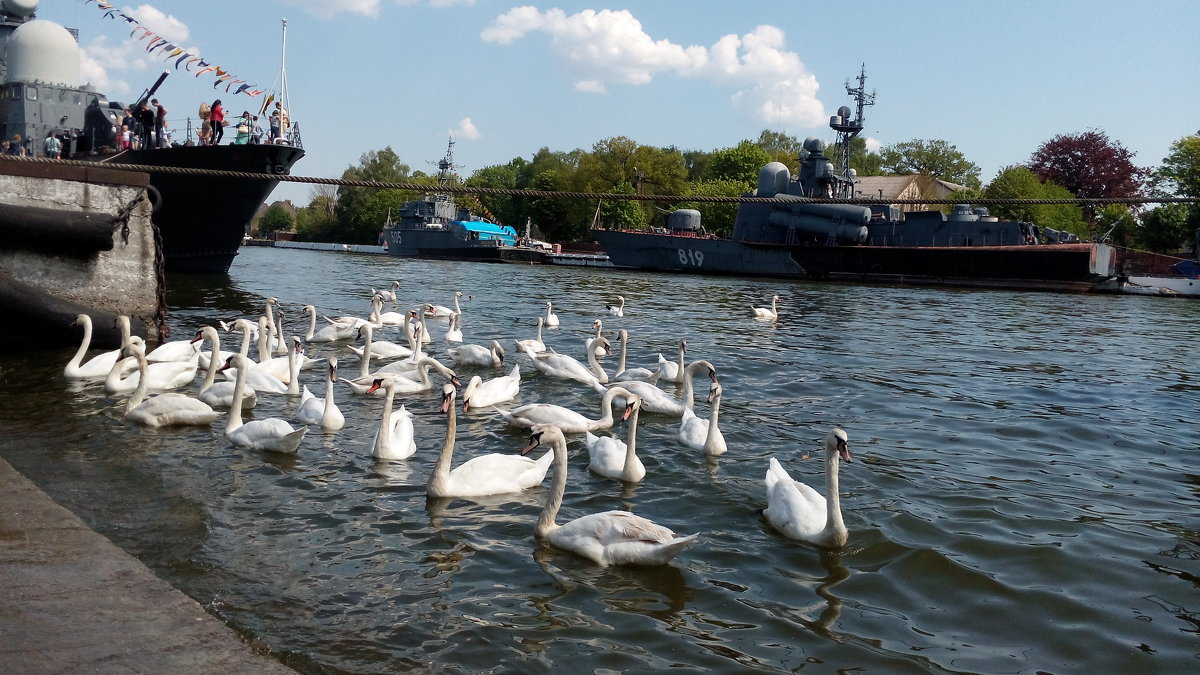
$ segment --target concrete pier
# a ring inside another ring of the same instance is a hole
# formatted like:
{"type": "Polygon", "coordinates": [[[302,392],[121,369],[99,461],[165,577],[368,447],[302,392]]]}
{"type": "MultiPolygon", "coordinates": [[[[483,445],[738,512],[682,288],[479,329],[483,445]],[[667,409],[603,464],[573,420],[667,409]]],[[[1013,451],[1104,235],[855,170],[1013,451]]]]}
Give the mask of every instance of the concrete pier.
{"type": "Polygon", "coordinates": [[[295,672],[246,644],[233,630],[205,612],[200,605],[153,574],[150,570],[60,506],[0,458],[0,673],[163,673],[266,674],[295,672]]]}

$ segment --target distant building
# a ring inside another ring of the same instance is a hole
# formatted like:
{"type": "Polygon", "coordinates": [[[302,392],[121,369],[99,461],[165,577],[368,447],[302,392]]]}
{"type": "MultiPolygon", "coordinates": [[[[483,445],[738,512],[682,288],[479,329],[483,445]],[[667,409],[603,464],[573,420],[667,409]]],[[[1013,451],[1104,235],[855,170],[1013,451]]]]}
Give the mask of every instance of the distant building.
{"type": "MultiPolygon", "coordinates": [[[[889,200],[927,199],[947,199],[955,191],[968,189],[964,186],[921,174],[898,176],[859,176],[855,187],[856,197],[871,198],[879,198],[889,200]]],[[[921,211],[938,209],[939,205],[915,204],[896,205],[903,211],[921,211]]]]}

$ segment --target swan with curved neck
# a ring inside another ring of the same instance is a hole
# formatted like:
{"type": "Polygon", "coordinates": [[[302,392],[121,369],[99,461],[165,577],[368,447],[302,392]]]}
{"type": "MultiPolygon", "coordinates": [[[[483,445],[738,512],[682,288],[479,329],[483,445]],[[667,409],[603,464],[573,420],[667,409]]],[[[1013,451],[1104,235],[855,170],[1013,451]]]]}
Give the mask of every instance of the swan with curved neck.
{"type": "MultiPolygon", "coordinates": [[[[210,346],[210,351],[205,378],[200,387],[198,398],[209,405],[225,408],[232,406],[235,383],[231,381],[216,382],[216,375],[222,365],[219,334],[213,326],[204,326],[198,333],[202,339],[208,339],[210,346]]],[[[257,403],[257,393],[248,386],[244,392],[243,408],[254,408],[257,403]]],[[[248,348],[248,343],[244,343],[243,347],[248,348]]]]}
{"type": "Polygon", "coordinates": [[[371,389],[376,379],[388,376],[395,376],[395,388],[397,393],[408,393],[431,390],[433,386],[429,371],[434,369],[443,377],[457,387],[460,383],[456,373],[432,357],[423,357],[418,363],[414,372],[415,380],[404,374],[390,372],[378,371],[371,375],[350,380],[342,378],[341,381],[349,385],[355,394],[365,394],[369,393],[379,396],[385,395],[386,391],[380,388],[371,389]]]}
{"type": "Polygon", "coordinates": [[[623,317],[624,315],[625,298],[619,294],[618,297],[619,304],[615,305],[606,305],[606,309],[613,315],[619,317],[623,317]]]}
{"type": "Polygon", "coordinates": [[[560,321],[557,315],[553,311],[553,307],[552,302],[548,301],[546,304],[545,326],[550,327],[557,327],[560,325],[560,321]]]}
{"type": "Polygon", "coordinates": [[[345,427],[345,418],[334,399],[334,386],[337,381],[337,366],[338,362],[336,357],[328,357],[327,362],[326,391],[323,398],[317,398],[304,386],[302,399],[295,413],[296,420],[302,423],[319,425],[323,429],[327,431],[336,431],[345,427]]]}
{"type": "Polygon", "coordinates": [[[771,308],[761,307],[752,307],[754,318],[764,320],[774,321],[778,319],[777,303],[780,298],[779,294],[772,297],[771,308]]]}
{"type": "Polygon", "coordinates": [[[718,426],[719,409],[722,392],[721,385],[715,381],[710,384],[708,401],[711,405],[710,419],[698,418],[691,409],[685,410],[680,426],[678,436],[682,443],[695,449],[704,451],[706,455],[713,456],[724,454],[728,449],[724,438],[718,426]]]}
{"type": "Polygon", "coordinates": [[[515,340],[517,352],[524,352],[531,355],[546,351],[546,346],[542,339],[542,332],[545,321],[544,317],[538,317],[537,322],[537,334],[535,339],[531,339],[515,340]]]}
{"type": "Polygon", "coordinates": [[[126,419],[152,427],[180,425],[208,425],[219,416],[208,404],[194,398],[178,393],[167,393],[146,397],[149,379],[148,372],[149,365],[141,343],[132,342],[124,348],[123,352],[137,360],[140,375],[137,386],[126,405],[125,412],[126,419]]]}
{"type": "Polygon", "coordinates": [[[411,413],[402,405],[399,411],[393,414],[394,400],[397,389],[397,378],[393,376],[383,376],[375,379],[366,393],[373,393],[381,388],[384,392],[385,400],[380,419],[372,445],[372,455],[380,459],[397,460],[406,459],[414,455],[416,451],[414,428],[411,413]]]}
{"type": "Polygon", "coordinates": [[[248,422],[242,421],[242,408],[248,368],[245,357],[239,354],[230,358],[230,363],[234,364],[237,370],[233,400],[225,430],[226,437],[236,445],[247,448],[294,454],[307,431],[307,426],[295,430],[284,420],[277,418],[258,419],[248,422]]]}
{"type": "Polygon", "coordinates": [[[463,334],[461,328],[461,314],[455,313],[449,317],[448,327],[445,336],[446,343],[459,343],[463,342],[463,334]]]}
{"type": "Polygon", "coordinates": [[[639,482],[646,476],[646,469],[636,453],[636,440],[638,420],[642,401],[636,394],[632,394],[627,398],[628,418],[628,431],[625,443],[611,436],[597,436],[588,431],[586,438],[586,444],[589,455],[588,470],[602,476],[618,479],[627,482],[639,482]]]}
{"type": "Polygon", "coordinates": [[[686,339],[681,339],[679,345],[678,358],[678,362],[667,361],[660,352],[658,356],[659,360],[660,380],[670,382],[679,383],[683,381],[686,366],[685,361],[685,356],[687,349],[687,344],[686,339]]]}
{"type": "Polygon", "coordinates": [[[626,365],[627,361],[628,333],[627,329],[620,329],[618,335],[621,346],[616,375],[613,376],[612,381],[619,382],[637,380],[654,383],[661,377],[661,369],[653,371],[647,368],[636,367],[627,369],[626,365]]]}
{"type": "Polygon", "coordinates": [[[505,351],[498,341],[493,340],[490,347],[474,344],[465,344],[447,349],[446,352],[457,365],[464,366],[499,367],[503,367],[505,351]]]}
{"type": "MultiPolygon", "coordinates": [[[[102,353],[83,363],[82,361],[90,345],[93,333],[93,324],[90,316],[86,314],[78,314],[72,325],[81,325],[83,329],[83,339],[75,354],[66,365],[63,372],[65,377],[73,379],[103,379],[108,375],[115,363],[119,360],[122,349],[129,341],[130,333],[130,322],[128,316],[117,316],[117,322],[121,332],[121,348],[102,353]]],[[[123,369],[124,374],[136,369],[136,362],[131,360],[123,369]]]]}
{"type": "MultiPolygon", "coordinates": [[[[618,395],[631,398],[632,392],[617,385],[606,390],[600,405],[601,416],[597,419],[590,419],[579,413],[559,405],[542,403],[527,404],[510,411],[497,410],[503,419],[511,426],[522,428],[530,428],[538,424],[553,424],[565,433],[582,433],[610,428],[614,422],[612,406],[614,400],[618,395]]],[[[622,419],[626,419],[631,412],[627,405],[622,419]]]]}
{"type": "MultiPolygon", "coordinates": [[[[187,362],[174,361],[150,364],[146,370],[147,388],[157,390],[173,389],[184,386],[192,381],[198,369],[198,356],[187,362]]],[[[114,363],[105,379],[104,387],[107,394],[133,392],[141,382],[143,378],[139,371],[131,374],[127,377],[122,377],[123,362],[119,360],[114,363]]],[[[136,345],[144,351],[145,343],[139,336],[131,336],[126,346],[136,345]]]]}
{"type": "Polygon", "coordinates": [[[473,376],[464,390],[462,407],[465,414],[469,409],[488,407],[497,403],[513,399],[519,394],[521,378],[518,365],[514,365],[512,371],[507,375],[497,377],[484,381],[480,375],[473,376]]]}
{"type": "MultiPolygon", "coordinates": [[[[707,375],[712,382],[717,382],[717,376],[714,365],[705,360],[697,360],[688,365],[684,372],[682,400],[675,398],[654,384],[641,381],[624,381],[611,386],[620,386],[641,396],[643,400],[642,407],[644,411],[673,416],[682,416],[694,406],[694,377],[702,373],[707,375]]],[[[593,388],[602,393],[605,387],[593,384],[593,388]]]]}
{"type": "Polygon", "coordinates": [[[840,459],[850,463],[852,459],[848,446],[848,437],[843,430],[836,428],[829,432],[825,440],[825,467],[826,498],[804,483],[793,480],[774,457],[770,458],[766,479],[768,507],[761,513],[774,528],[787,537],[827,547],[841,547],[848,540],[848,531],[843,521],[840,505],[838,473],[840,459]]]}
{"type": "Polygon", "coordinates": [[[456,433],[455,388],[450,385],[443,385],[441,409],[447,416],[447,428],[442,450],[427,483],[427,495],[437,498],[462,497],[474,497],[517,492],[539,485],[544,480],[553,459],[549,452],[537,460],[518,455],[494,453],[476,457],[451,470],[456,433]]]}
{"type": "Polygon", "coordinates": [[[669,529],[640,516],[624,511],[610,511],[586,515],[561,525],[556,522],[566,489],[568,464],[566,442],[562,430],[553,425],[538,425],[533,427],[529,445],[522,452],[527,453],[542,444],[551,444],[554,460],[554,478],[542,512],[535,527],[535,535],[557,548],[575,553],[601,566],[615,564],[658,565],[667,564],[681,551],[696,540],[698,533],[679,538],[669,529]]]}
{"type": "Polygon", "coordinates": [[[586,351],[588,367],[584,367],[579,361],[568,355],[549,352],[534,354],[528,354],[535,369],[549,376],[558,378],[575,380],[586,384],[601,383],[608,383],[607,373],[601,368],[595,354],[595,347],[601,347],[611,353],[611,348],[607,339],[602,337],[588,341],[586,351]]]}

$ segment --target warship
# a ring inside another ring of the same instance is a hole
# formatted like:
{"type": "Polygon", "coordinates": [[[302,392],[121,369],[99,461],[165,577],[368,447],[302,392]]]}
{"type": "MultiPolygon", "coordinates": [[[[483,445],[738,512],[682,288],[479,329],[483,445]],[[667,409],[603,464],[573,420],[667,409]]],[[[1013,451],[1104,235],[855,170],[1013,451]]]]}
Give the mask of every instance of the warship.
{"type": "Polygon", "coordinates": [[[487,220],[458,204],[455,197],[443,190],[457,180],[453,154],[454,140],[450,139],[445,157],[438,164],[437,186],[443,189],[431,191],[418,199],[404,203],[394,221],[390,211],[380,235],[389,255],[400,257],[498,262],[543,263],[550,247],[534,241],[527,236],[520,237],[514,228],[487,220]]]}
{"type": "MultiPolygon", "coordinates": [[[[137,109],[109,99],[92,85],[80,82],[79,46],[71,32],[53,22],[35,18],[38,0],[0,0],[0,136],[11,142],[18,136],[30,156],[43,156],[43,141],[51,134],[63,141],[62,158],[144,166],[150,175],[149,192],[154,205],[152,220],[160,234],[165,269],[169,272],[226,273],[237,254],[252,218],[279,181],[205,175],[204,170],[286,175],[305,154],[297,131],[279,142],[262,144],[194,145],[179,142],[167,147],[119,151],[114,132],[125,108],[137,109]],[[186,174],[154,172],[155,167],[201,170],[186,174]]],[[[165,73],[137,101],[148,100],[165,78],[165,73]]]]}
{"type": "Polygon", "coordinates": [[[856,112],[843,105],[828,123],[837,134],[838,168],[827,154],[824,141],[809,137],[799,153],[799,173],[794,178],[785,164],[770,162],[759,171],[756,189],[744,196],[763,199],[740,202],[730,238],[705,234],[698,210],[680,209],[668,214],[665,226],[643,231],[592,229],[593,238],[602,245],[614,266],[666,272],[754,276],[784,278],[1086,292],[1113,275],[1114,250],[1106,244],[1083,242],[1071,235],[1024,222],[1003,220],[965,204],[956,205],[949,214],[937,210],[904,212],[892,204],[818,202],[813,199],[855,200],[859,178],[849,164],[849,142],[864,129],[863,107],[874,103],[874,94],[865,93],[865,67],[855,87],[845,86],[858,105],[856,112]]]}

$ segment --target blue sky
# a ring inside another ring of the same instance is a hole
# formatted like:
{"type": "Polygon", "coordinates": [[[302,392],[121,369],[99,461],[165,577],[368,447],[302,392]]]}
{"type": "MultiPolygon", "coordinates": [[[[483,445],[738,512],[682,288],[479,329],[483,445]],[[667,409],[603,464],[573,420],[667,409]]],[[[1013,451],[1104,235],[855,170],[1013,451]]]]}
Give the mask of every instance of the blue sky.
{"type": "MultiPolygon", "coordinates": [[[[292,119],[299,122],[307,155],[292,171],[300,176],[337,177],[367,152],[390,146],[410,167],[432,173],[452,134],[462,173],[532,155],[541,147],[567,152],[618,135],[643,144],[705,150],[730,147],[767,129],[832,140],[827,117],[848,101],[843,85],[865,62],[869,88],[877,93],[864,134],[874,146],[918,139],[946,139],[981,168],[985,184],[1003,167],[1026,161],[1039,144],[1059,134],[1099,129],[1135,153],[1135,164],[1157,166],[1175,140],[1200,130],[1200,40],[1200,1],[1010,0],[1006,2],[897,0],[736,2],[663,0],[617,5],[583,2],[523,4],[493,0],[212,0],[204,2],[111,3],[157,34],[267,90],[281,66],[281,18],[288,18],[286,69],[292,119]]],[[[105,17],[94,1],[56,0],[42,3],[38,16],[79,30],[85,78],[117,100],[132,100],[173,64],[145,56],[146,43],[131,38],[128,24],[105,17]]],[[[214,90],[215,77],[186,74],[180,69],[169,76],[157,94],[180,124],[205,100],[221,97],[231,112],[254,108],[261,99],[214,90]]],[[[273,196],[307,204],[310,186],[283,184],[273,196]]]]}

